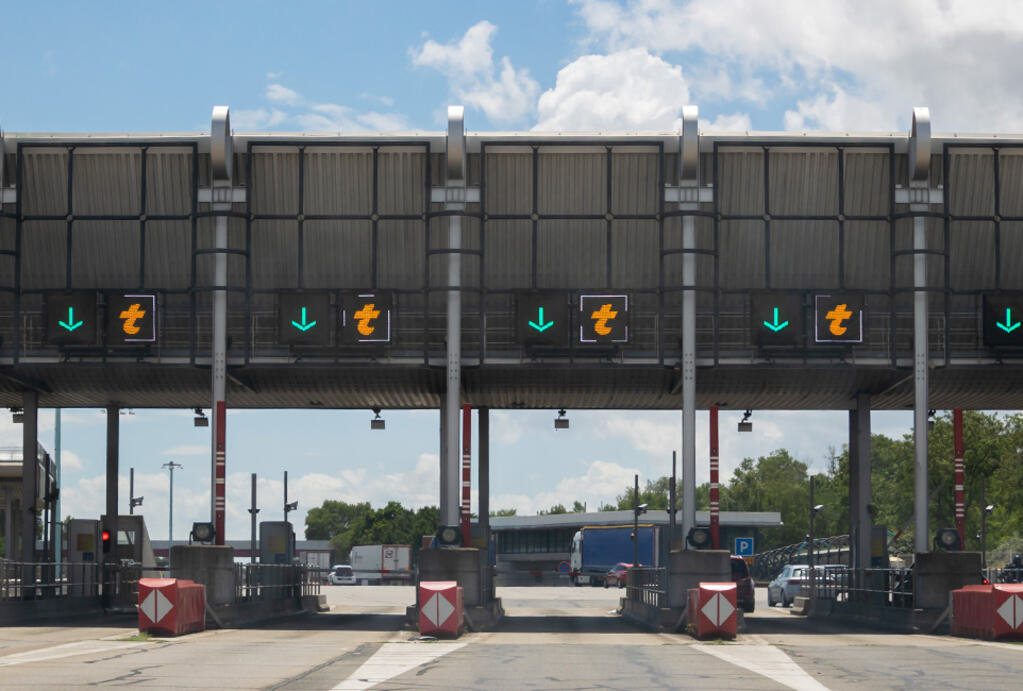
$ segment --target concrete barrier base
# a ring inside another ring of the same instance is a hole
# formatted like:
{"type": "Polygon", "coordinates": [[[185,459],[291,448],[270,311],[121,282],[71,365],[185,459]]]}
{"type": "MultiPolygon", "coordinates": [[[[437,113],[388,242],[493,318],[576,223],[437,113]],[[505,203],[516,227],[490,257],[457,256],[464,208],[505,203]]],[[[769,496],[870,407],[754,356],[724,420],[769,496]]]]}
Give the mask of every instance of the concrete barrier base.
{"type": "MultiPolygon", "coordinates": [[[[505,612],[500,598],[495,598],[484,606],[464,607],[463,612],[464,623],[466,630],[474,632],[494,631],[503,619],[505,612]]],[[[418,628],[419,614],[417,605],[406,606],[406,624],[413,628],[418,628]]]]}

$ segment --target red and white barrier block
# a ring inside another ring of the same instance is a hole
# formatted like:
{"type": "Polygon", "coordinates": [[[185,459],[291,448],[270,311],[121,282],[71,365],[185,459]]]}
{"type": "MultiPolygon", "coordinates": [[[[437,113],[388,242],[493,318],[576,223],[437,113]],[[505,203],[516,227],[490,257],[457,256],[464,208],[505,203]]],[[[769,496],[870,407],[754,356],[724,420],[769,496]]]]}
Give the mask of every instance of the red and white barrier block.
{"type": "Polygon", "coordinates": [[[138,596],[139,600],[139,612],[138,627],[140,632],[158,632],[176,635],[205,630],[205,586],[189,580],[168,578],[144,578],[139,580],[138,596]]]}
{"type": "Polygon", "coordinates": [[[463,605],[463,589],[454,581],[425,581],[418,584],[419,630],[421,635],[447,635],[458,638],[464,628],[463,605]]]}
{"type": "Polygon", "coordinates": [[[688,595],[687,618],[694,634],[699,638],[714,636],[731,639],[737,636],[737,591],[735,582],[700,582],[698,588],[689,589],[688,595]]]}
{"type": "Polygon", "coordinates": [[[970,585],[953,591],[953,618],[952,631],[953,635],[967,636],[989,640],[1000,638],[1023,638],[1023,584],[998,584],[996,585],[970,585]]]}

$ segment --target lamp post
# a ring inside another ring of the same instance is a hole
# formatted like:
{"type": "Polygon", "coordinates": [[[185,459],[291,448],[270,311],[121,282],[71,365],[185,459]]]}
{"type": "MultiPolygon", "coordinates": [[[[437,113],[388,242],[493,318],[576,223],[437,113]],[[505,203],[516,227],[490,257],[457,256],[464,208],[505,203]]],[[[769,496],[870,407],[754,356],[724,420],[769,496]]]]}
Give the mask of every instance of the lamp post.
{"type": "Polygon", "coordinates": [[[170,565],[170,559],[171,549],[173,545],[173,476],[174,470],[184,467],[172,460],[161,467],[169,469],[169,521],[168,544],[168,565],[170,565]]]}
{"type": "Polygon", "coordinates": [[[820,504],[814,504],[814,476],[810,477],[810,506],[809,523],[808,546],[808,575],[810,590],[810,595],[811,607],[815,597],[815,581],[814,558],[814,529],[815,517],[824,507],[820,504]]]}
{"type": "Polygon", "coordinates": [[[986,557],[986,518],[993,513],[994,508],[994,504],[987,504],[986,499],[986,492],[985,479],[982,475],[981,480],[981,503],[983,507],[981,514],[981,527],[980,534],[982,557],[982,570],[987,570],[986,557]]]}

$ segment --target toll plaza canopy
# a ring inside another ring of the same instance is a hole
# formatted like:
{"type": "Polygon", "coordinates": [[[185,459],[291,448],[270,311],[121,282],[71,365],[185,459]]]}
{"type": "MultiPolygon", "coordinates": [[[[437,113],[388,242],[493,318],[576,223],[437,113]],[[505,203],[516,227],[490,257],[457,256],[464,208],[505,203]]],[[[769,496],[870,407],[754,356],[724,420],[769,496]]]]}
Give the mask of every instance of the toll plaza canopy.
{"type": "Polygon", "coordinates": [[[222,142],[209,134],[3,134],[0,163],[0,405],[20,406],[24,391],[36,391],[40,406],[208,407],[215,256],[227,253],[227,399],[231,407],[438,408],[445,388],[447,301],[451,286],[461,291],[461,401],[492,408],[681,408],[684,294],[694,294],[696,405],[732,408],[849,409],[857,393],[868,393],[873,409],[911,408],[914,401],[914,294],[926,293],[930,407],[1021,408],[1023,399],[1023,136],[910,133],[702,133],[687,150],[682,132],[598,134],[464,133],[464,180],[450,184],[451,139],[444,133],[374,134],[229,134],[222,142]],[[213,232],[217,216],[228,218],[227,245],[218,249],[213,232]],[[452,247],[448,228],[454,217],[462,219],[461,247],[452,247]],[[461,273],[453,278],[447,263],[457,252],[461,273]],[[916,261],[925,262],[924,282],[915,284],[916,261]]]}

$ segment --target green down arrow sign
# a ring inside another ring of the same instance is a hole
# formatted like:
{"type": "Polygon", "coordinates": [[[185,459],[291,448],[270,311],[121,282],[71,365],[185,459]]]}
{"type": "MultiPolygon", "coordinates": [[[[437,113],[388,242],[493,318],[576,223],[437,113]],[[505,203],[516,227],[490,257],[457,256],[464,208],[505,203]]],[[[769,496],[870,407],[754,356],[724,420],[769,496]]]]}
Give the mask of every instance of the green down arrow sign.
{"type": "Polygon", "coordinates": [[[529,326],[541,333],[555,324],[553,320],[546,322],[544,320],[544,307],[538,307],[538,316],[536,321],[531,320],[528,322],[529,326]]]}

